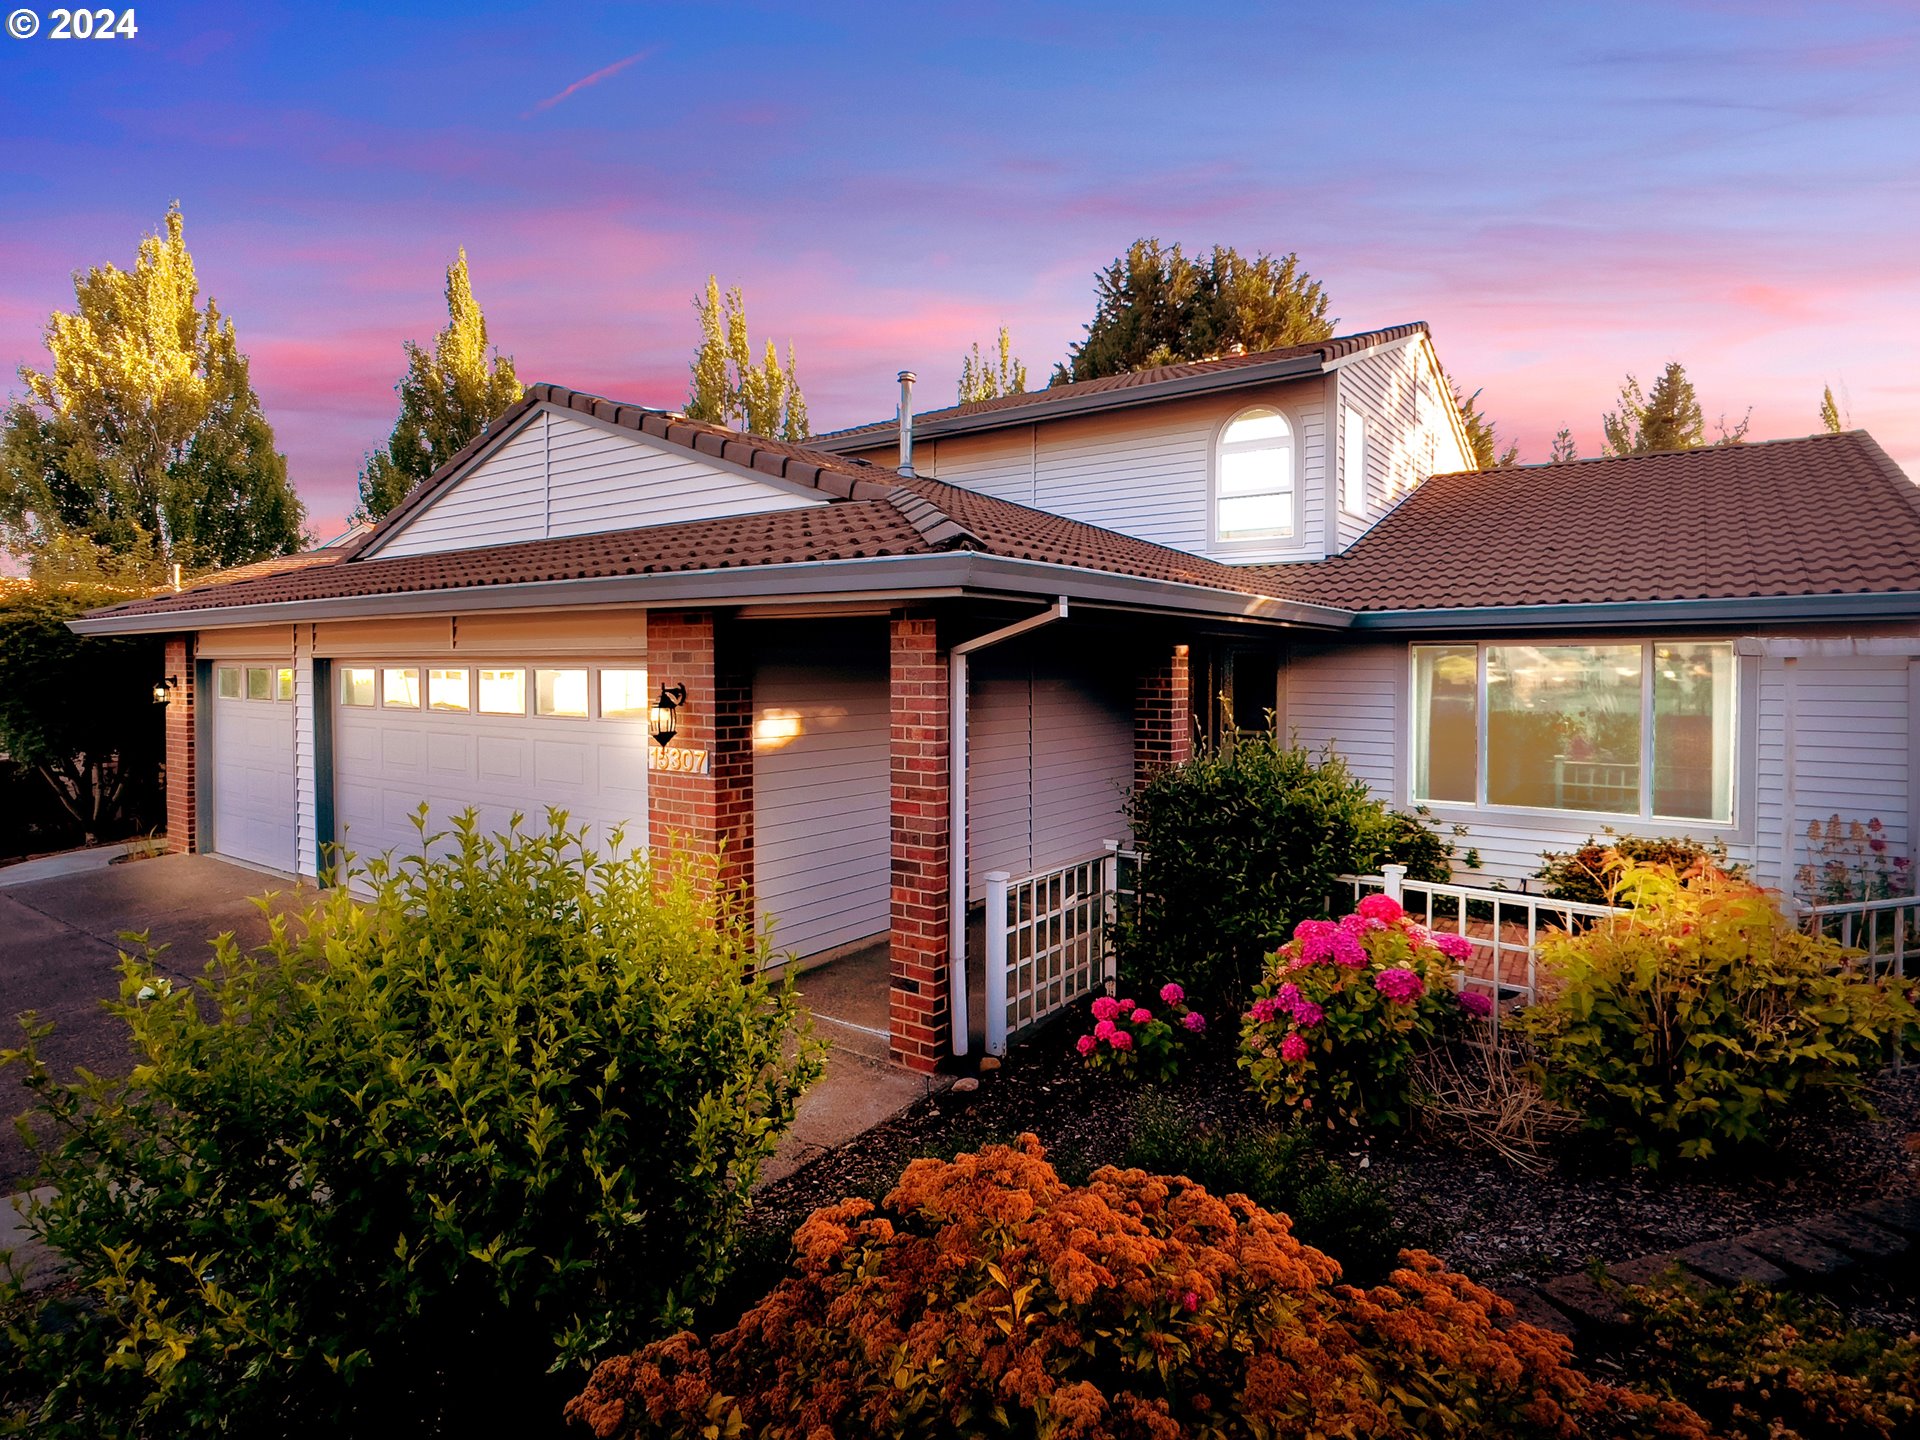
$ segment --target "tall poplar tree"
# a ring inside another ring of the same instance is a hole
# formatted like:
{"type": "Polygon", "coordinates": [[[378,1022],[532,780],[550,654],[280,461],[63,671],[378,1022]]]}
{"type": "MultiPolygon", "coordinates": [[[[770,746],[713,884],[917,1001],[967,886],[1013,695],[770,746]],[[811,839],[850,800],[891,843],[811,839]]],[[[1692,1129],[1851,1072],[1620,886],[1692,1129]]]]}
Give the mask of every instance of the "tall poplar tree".
{"type": "Polygon", "coordinates": [[[743,430],[754,435],[804,442],[810,434],[807,406],[799,387],[791,341],[783,365],[773,341],[766,342],[762,360],[755,362],[741,288],[733,286],[723,293],[711,274],[704,295],[693,300],[702,337],[690,366],[692,380],[685,412],[689,418],[743,430]]]}
{"type": "Polygon", "coordinates": [[[1096,276],[1096,309],[1083,341],[1070,347],[1069,359],[1056,367],[1050,383],[1057,384],[1120,374],[1179,361],[1205,359],[1240,351],[1259,351],[1331,338],[1334,325],[1322,285],[1300,268],[1297,255],[1244,257],[1231,247],[1214,247],[1204,261],[1189,257],[1180,245],[1164,246],[1156,237],[1139,239],[1096,276]]]}
{"type": "MultiPolygon", "coordinates": [[[[1623,384],[1615,411],[1603,417],[1603,454],[1611,456],[1702,447],[1708,444],[1703,412],[1694,387],[1680,362],[1669,362],[1651,393],[1645,393],[1636,377],[1630,374],[1623,384]]],[[[1744,440],[1750,421],[1750,415],[1729,428],[1722,417],[1716,444],[1737,444],[1744,440]]]]}
{"type": "Polygon", "coordinates": [[[108,264],[75,276],[76,310],[52,314],[44,336],[53,364],[46,372],[21,367],[27,397],[9,406],[0,436],[0,544],[28,560],[76,541],[115,557],[135,557],[159,574],[175,563],[191,569],[233,565],[294,551],[303,543],[303,508],[290,485],[231,323],[209,298],[203,310],[178,204],[168,210],[162,233],[145,236],[130,272],[108,264]]]}
{"type": "Polygon", "coordinates": [[[1820,411],[1820,417],[1823,429],[1829,433],[1841,433],[1846,427],[1830,385],[1824,388],[1820,411]]]}
{"type": "Polygon", "coordinates": [[[357,519],[377,519],[389,512],[410,492],[523,396],[512,359],[490,345],[485,317],[473,291],[464,247],[446,273],[447,327],[439,332],[430,353],[411,340],[405,342],[408,370],[397,386],[401,403],[400,414],[385,449],[370,455],[360,480],[357,519]]]}
{"type": "Polygon", "coordinates": [[[958,384],[959,404],[967,404],[1025,392],[1027,385],[1027,369],[1023,362],[1012,355],[1010,331],[1003,325],[998,332],[995,356],[983,356],[977,341],[963,358],[958,384]]]}

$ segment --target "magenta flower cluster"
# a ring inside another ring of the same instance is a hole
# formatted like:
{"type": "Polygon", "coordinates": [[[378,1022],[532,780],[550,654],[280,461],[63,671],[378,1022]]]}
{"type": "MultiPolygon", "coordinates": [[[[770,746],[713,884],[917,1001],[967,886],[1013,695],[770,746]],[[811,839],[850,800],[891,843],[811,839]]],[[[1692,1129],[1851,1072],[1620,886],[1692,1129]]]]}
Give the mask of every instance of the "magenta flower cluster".
{"type": "Polygon", "coordinates": [[[1379,972],[1374,978],[1374,987],[1389,999],[1398,1003],[1407,1004],[1418,1000],[1426,994],[1426,984],[1418,973],[1406,967],[1389,967],[1379,972]]]}
{"type": "Polygon", "coordinates": [[[1130,1072],[1137,1061],[1163,1070],[1170,1062],[1169,1042],[1178,1029],[1194,1035],[1205,1031],[1205,1016],[1186,1008],[1184,986],[1170,981],[1158,991],[1163,1014],[1130,999],[1099,995],[1090,1006],[1094,1024],[1090,1032],[1080,1035],[1075,1042],[1076,1052],[1099,1069],[1114,1068],[1130,1072]]]}

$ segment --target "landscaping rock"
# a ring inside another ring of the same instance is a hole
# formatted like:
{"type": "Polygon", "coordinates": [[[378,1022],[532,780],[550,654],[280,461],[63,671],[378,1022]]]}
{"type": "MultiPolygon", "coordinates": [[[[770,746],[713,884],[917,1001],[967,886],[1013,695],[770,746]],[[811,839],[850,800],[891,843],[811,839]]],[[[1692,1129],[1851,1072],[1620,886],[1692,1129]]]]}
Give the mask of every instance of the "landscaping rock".
{"type": "Polygon", "coordinates": [[[1711,1241],[1691,1246],[1676,1252],[1675,1256],[1686,1268],[1719,1285],[1735,1286],[1744,1282],[1765,1285],[1780,1285],[1790,1280],[1787,1271],[1743,1245],[1727,1241],[1711,1241]]]}
{"type": "Polygon", "coordinates": [[[1513,1320],[1572,1337],[1578,1334],[1579,1326],[1573,1318],[1549,1302],[1530,1286],[1496,1292],[1514,1307],[1513,1320]]]}
{"type": "Polygon", "coordinates": [[[1857,1215],[1842,1214],[1817,1218],[1804,1222],[1800,1228],[1821,1242],[1846,1251],[1869,1263],[1886,1264],[1899,1261],[1910,1252],[1913,1243],[1905,1236],[1879,1226],[1857,1215]]]}
{"type": "Polygon", "coordinates": [[[1852,1213],[1859,1215],[1876,1224],[1915,1238],[1920,1238],[1920,1193],[1888,1196],[1853,1207],[1852,1213]]]}
{"type": "Polygon", "coordinates": [[[1676,1279],[1685,1280],[1687,1268],[1678,1252],[1667,1252],[1617,1263],[1608,1267],[1608,1275],[1622,1285],[1653,1285],[1676,1279]]]}
{"type": "Polygon", "coordinates": [[[1570,1316],[1577,1325],[1607,1328],[1621,1324],[1625,1318],[1615,1296],[1604,1291],[1587,1275],[1569,1275],[1550,1280],[1540,1287],[1539,1294],[1570,1316]]]}
{"type": "Polygon", "coordinates": [[[959,1094],[969,1094],[979,1090],[979,1079],[972,1077],[963,1077],[954,1081],[951,1087],[952,1092],[959,1094]]]}
{"type": "Polygon", "coordinates": [[[1856,1262],[1851,1255],[1823,1242],[1799,1225],[1790,1225],[1759,1232],[1743,1237],[1743,1244],[1795,1273],[1816,1281],[1828,1280],[1855,1267],[1856,1262]]]}

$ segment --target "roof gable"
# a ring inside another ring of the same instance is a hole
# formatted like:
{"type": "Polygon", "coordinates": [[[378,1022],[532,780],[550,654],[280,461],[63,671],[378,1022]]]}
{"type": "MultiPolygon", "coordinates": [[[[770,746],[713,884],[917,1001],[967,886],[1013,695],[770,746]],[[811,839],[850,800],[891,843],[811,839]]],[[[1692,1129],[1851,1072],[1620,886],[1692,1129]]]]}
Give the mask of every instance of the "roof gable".
{"type": "Polygon", "coordinates": [[[537,403],[509,427],[494,426],[492,442],[431,483],[434,491],[361,549],[360,555],[393,558],[819,506],[830,501],[817,488],[789,481],[556,406],[549,401],[537,403]]]}

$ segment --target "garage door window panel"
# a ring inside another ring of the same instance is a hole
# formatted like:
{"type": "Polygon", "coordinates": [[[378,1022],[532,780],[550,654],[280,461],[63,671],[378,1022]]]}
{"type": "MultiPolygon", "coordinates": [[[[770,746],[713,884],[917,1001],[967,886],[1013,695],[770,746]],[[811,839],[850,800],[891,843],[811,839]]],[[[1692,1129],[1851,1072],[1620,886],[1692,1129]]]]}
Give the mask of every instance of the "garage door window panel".
{"type": "Polygon", "coordinates": [[[418,669],[389,669],[382,670],[382,704],[388,708],[418,709],[420,705],[420,682],[418,669]]]}
{"type": "Polygon", "coordinates": [[[428,670],[428,709],[439,712],[465,712],[471,708],[469,672],[463,668],[454,669],[437,668],[428,670]]]}
{"type": "Polygon", "coordinates": [[[223,666],[218,669],[217,677],[219,697],[225,699],[241,699],[243,687],[242,672],[238,667],[223,666]]]}
{"type": "Polygon", "coordinates": [[[273,672],[266,667],[250,668],[246,672],[246,699],[254,701],[271,701],[273,697],[273,672]]]}
{"type": "Polygon", "coordinates": [[[524,716],[527,710],[526,673],[523,669],[497,669],[483,668],[478,671],[478,708],[481,714],[512,716],[524,716]]]}
{"type": "Polygon", "coordinates": [[[538,715],[562,718],[586,718],[588,713],[588,670],[569,669],[536,669],[535,674],[536,710],[538,715]]]}
{"type": "Polygon", "coordinates": [[[630,669],[608,669],[600,671],[601,716],[605,719],[646,721],[649,717],[651,701],[647,691],[646,671],[630,669]]]}
{"type": "Polygon", "coordinates": [[[356,708],[372,708],[376,705],[377,689],[377,672],[371,668],[343,668],[340,673],[340,700],[343,705],[356,708]]]}

